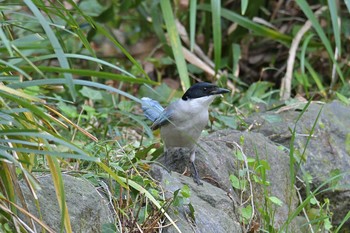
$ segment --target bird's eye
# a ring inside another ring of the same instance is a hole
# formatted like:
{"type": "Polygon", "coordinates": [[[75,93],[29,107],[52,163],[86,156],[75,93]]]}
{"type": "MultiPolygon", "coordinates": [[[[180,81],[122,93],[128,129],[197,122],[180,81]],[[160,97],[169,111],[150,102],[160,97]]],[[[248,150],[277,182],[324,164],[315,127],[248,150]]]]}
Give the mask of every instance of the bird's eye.
{"type": "Polygon", "coordinates": [[[208,88],[204,87],[203,90],[206,91],[207,89],[208,88]]]}

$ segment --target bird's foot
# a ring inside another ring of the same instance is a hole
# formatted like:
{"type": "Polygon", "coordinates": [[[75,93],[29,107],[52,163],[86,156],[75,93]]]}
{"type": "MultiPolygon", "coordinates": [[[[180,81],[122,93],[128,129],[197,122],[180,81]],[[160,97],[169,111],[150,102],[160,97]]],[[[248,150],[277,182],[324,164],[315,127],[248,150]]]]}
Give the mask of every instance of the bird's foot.
{"type": "Polygon", "coordinates": [[[195,174],[193,177],[194,182],[198,185],[203,185],[203,183],[198,175],[196,176],[195,174]]]}

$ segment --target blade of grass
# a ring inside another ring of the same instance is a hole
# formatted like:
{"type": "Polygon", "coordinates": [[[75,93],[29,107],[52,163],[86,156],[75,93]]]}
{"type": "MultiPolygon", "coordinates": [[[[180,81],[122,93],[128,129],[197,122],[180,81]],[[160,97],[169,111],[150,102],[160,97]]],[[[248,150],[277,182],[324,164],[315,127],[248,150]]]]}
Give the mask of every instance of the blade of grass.
{"type": "Polygon", "coordinates": [[[27,56],[20,51],[22,50],[20,50],[14,45],[12,45],[13,50],[24,60],[43,78],[45,78],[45,75],[38,69],[36,65],[31,62],[29,58],[27,58],[27,56]]]}
{"type": "Polygon", "coordinates": [[[87,131],[79,126],[79,125],[76,124],[70,120],[58,111],[57,111],[49,106],[45,105],[44,106],[52,112],[53,112],[65,121],[69,123],[70,125],[78,130],[91,139],[96,142],[98,141],[98,139],[87,131]]]}
{"type": "Polygon", "coordinates": [[[309,34],[305,39],[302,46],[300,56],[300,63],[301,71],[304,75],[305,73],[305,56],[308,46],[308,45],[310,41],[314,35],[315,34],[309,34]]]}
{"type": "MultiPolygon", "coordinates": [[[[296,135],[297,125],[297,124],[308,108],[311,103],[311,98],[304,107],[298,116],[295,122],[293,130],[290,129],[292,135],[290,140],[289,147],[290,148],[289,153],[290,163],[289,161],[290,170],[291,188],[292,189],[295,183],[295,162],[296,160],[294,156],[295,151],[294,150],[295,148],[294,144],[296,135]]],[[[290,202],[291,204],[291,199],[290,202]]]]}
{"type": "Polygon", "coordinates": [[[315,16],[308,3],[304,0],[296,0],[297,3],[307,17],[312,23],[313,27],[317,33],[321,40],[330,58],[336,67],[336,70],[339,76],[343,83],[344,84],[346,83],[345,82],[343,74],[341,70],[337,61],[336,61],[334,53],[330,42],[318,21],[315,16]]]}
{"type": "Polygon", "coordinates": [[[349,13],[350,13],[350,0],[344,0],[349,13]]]}
{"type": "Polygon", "coordinates": [[[164,33],[163,26],[163,19],[161,14],[159,14],[160,10],[159,4],[153,4],[153,7],[152,5],[151,9],[152,25],[155,33],[161,42],[165,45],[167,45],[167,42],[166,37],[164,33]]]}
{"type": "Polygon", "coordinates": [[[10,40],[8,40],[4,31],[3,32],[3,27],[0,27],[0,38],[3,44],[6,48],[11,58],[12,57],[14,56],[11,48],[11,44],[10,40]]]}
{"type": "Polygon", "coordinates": [[[51,172],[52,179],[55,189],[58,202],[61,212],[61,225],[60,232],[63,233],[65,228],[66,232],[71,233],[72,233],[72,231],[68,210],[67,205],[65,199],[65,195],[63,183],[62,178],[62,174],[60,170],[60,167],[56,158],[53,158],[49,156],[46,156],[47,161],[51,172]]]}
{"type": "Polygon", "coordinates": [[[341,173],[341,174],[336,175],[327,180],[317,187],[315,191],[311,192],[312,193],[308,195],[303,202],[299,204],[299,205],[292,213],[288,214],[288,218],[282,226],[280,227],[279,232],[285,232],[284,229],[286,229],[295,217],[299,215],[303,209],[304,208],[309,204],[311,199],[320,194],[329,190],[331,190],[331,188],[327,188],[323,190],[320,189],[329,183],[330,183],[334,180],[338,179],[344,176],[345,173],[341,173]]]}
{"type": "MultiPolygon", "coordinates": [[[[68,69],[59,67],[47,66],[37,66],[38,69],[43,72],[49,72],[66,73],[78,75],[83,76],[93,76],[106,79],[109,79],[121,81],[132,83],[145,84],[157,84],[157,82],[155,82],[149,79],[138,78],[134,78],[123,75],[110,73],[110,72],[97,71],[93,70],[73,69],[68,69]]],[[[30,66],[23,66],[19,68],[25,71],[35,71],[35,68],[34,68],[30,66]]],[[[4,67],[3,71],[11,71],[12,69],[8,67],[4,67]]],[[[67,84],[67,82],[64,83],[67,84]]],[[[74,85],[74,80],[73,83],[74,85]]]]}
{"type": "MultiPolygon", "coordinates": [[[[1,96],[8,99],[29,110],[34,114],[35,114],[40,117],[40,118],[45,120],[50,121],[50,118],[39,108],[32,103],[25,100],[21,98],[19,98],[13,95],[6,92],[0,91],[0,96],[1,96]]],[[[1,130],[0,132],[1,134],[1,130]]]]}
{"type": "MultiPolygon", "coordinates": [[[[128,76],[135,78],[137,77],[135,76],[124,69],[123,69],[104,60],[94,57],[84,55],[80,54],[71,54],[65,53],[65,56],[68,58],[72,58],[84,60],[92,61],[112,68],[119,71],[119,72],[123,73],[128,76]]],[[[36,57],[31,60],[34,62],[53,58],[56,56],[53,54],[49,55],[45,55],[36,57]]]]}
{"type": "Polygon", "coordinates": [[[77,159],[86,161],[97,162],[101,159],[97,158],[96,158],[88,156],[76,154],[62,152],[50,151],[39,150],[23,148],[18,148],[3,146],[0,145],[0,148],[4,150],[8,150],[25,153],[29,154],[32,153],[38,155],[45,155],[53,157],[65,158],[72,159],[77,159]]]}
{"type": "MultiPolygon", "coordinates": [[[[45,18],[37,7],[32,1],[28,0],[24,0],[24,2],[36,17],[43,28],[51,43],[61,67],[65,69],[70,69],[68,61],[64,55],[64,52],[60,44],[58,39],[45,18]]],[[[73,79],[72,75],[68,73],[63,73],[64,76],[67,81],[67,85],[70,91],[72,97],[74,101],[77,95],[74,86],[73,79]]]]}
{"type": "Polygon", "coordinates": [[[327,95],[325,91],[325,89],[322,83],[322,81],[319,75],[313,68],[309,62],[305,61],[305,66],[309,72],[314,81],[315,81],[316,85],[318,88],[323,97],[326,97],[327,95]]]}
{"type": "MultiPolygon", "coordinates": [[[[77,158],[79,159],[92,161],[97,162],[99,161],[99,158],[95,158],[88,155],[86,152],[82,150],[78,147],[62,138],[61,138],[57,135],[52,135],[47,132],[39,132],[35,130],[2,130],[1,132],[0,130],[0,135],[13,136],[24,136],[37,138],[44,139],[48,141],[51,141],[66,147],[71,150],[79,154],[77,158]]],[[[59,156],[59,152],[57,151],[51,151],[47,153],[49,153],[53,155],[59,156]]],[[[41,153],[45,153],[45,151],[36,151],[34,152],[41,153]]],[[[22,151],[22,148],[15,148],[19,150],[17,151],[22,151]]],[[[24,151],[25,152],[31,153],[32,152],[24,151]]],[[[72,154],[67,154],[70,155],[72,154]]]]}
{"type": "Polygon", "coordinates": [[[213,27],[213,32],[214,52],[215,72],[216,74],[218,70],[219,68],[220,70],[221,62],[221,56],[222,42],[221,23],[221,1],[219,0],[211,0],[212,23],[213,27]]]}
{"type": "MultiPolygon", "coordinates": [[[[259,35],[276,40],[277,40],[284,44],[289,45],[292,41],[293,38],[287,35],[281,33],[275,30],[268,28],[265,26],[256,23],[252,21],[247,18],[243,17],[236,13],[232,11],[222,8],[221,11],[221,16],[232,22],[234,22],[245,28],[254,32],[259,35]]],[[[207,11],[211,11],[211,9],[210,5],[206,4],[202,4],[197,7],[197,9],[207,11]]]]}
{"type": "Polygon", "coordinates": [[[197,8],[196,10],[197,4],[197,0],[191,0],[190,3],[190,12],[189,10],[190,18],[190,49],[192,53],[193,51],[195,40],[196,22],[196,18],[197,8]]]}
{"type": "Polygon", "coordinates": [[[334,232],[334,233],[338,233],[346,222],[350,219],[350,211],[348,211],[348,212],[345,217],[344,217],[342,221],[334,232]]]}
{"type": "Polygon", "coordinates": [[[92,26],[94,27],[94,21],[91,17],[87,15],[81,10],[77,4],[78,3],[74,0],[66,0],[78,13],[79,11],[79,14],[83,16],[87,23],[88,23],[92,26]]]}
{"type": "Polygon", "coordinates": [[[153,139],[154,138],[153,133],[153,132],[148,125],[145,120],[140,119],[134,115],[130,114],[130,112],[120,111],[116,111],[116,112],[124,115],[132,119],[141,125],[144,129],[149,138],[153,139]]]}
{"type": "MultiPolygon", "coordinates": [[[[85,47],[93,57],[97,57],[94,50],[91,46],[91,45],[87,39],[87,37],[82,31],[80,26],[70,12],[75,12],[73,11],[67,10],[61,1],[60,1],[55,2],[61,6],[61,8],[57,7],[56,4],[50,4],[50,8],[51,6],[56,12],[60,12],[60,16],[59,17],[64,20],[65,20],[70,29],[75,32],[77,37],[78,37],[85,47]],[[60,10],[63,9],[63,12],[60,10]]],[[[75,10],[79,9],[75,3],[71,6],[75,8],[75,10]]],[[[52,14],[53,13],[49,14],[52,15],[52,14]]]]}
{"type": "Polygon", "coordinates": [[[332,25],[332,30],[333,28],[332,35],[333,35],[335,40],[335,44],[338,50],[339,58],[341,55],[341,41],[340,24],[340,18],[338,17],[337,6],[337,1],[332,0],[328,0],[328,5],[331,17],[332,25]]]}
{"type": "Polygon", "coordinates": [[[244,15],[246,11],[248,6],[249,0],[242,0],[241,3],[241,14],[244,15]]]}
{"type": "MultiPolygon", "coordinates": [[[[74,84],[79,85],[88,86],[102,89],[122,95],[136,102],[141,103],[141,100],[126,92],[120,90],[113,87],[102,84],[89,81],[81,80],[73,80],[74,84]]],[[[51,79],[39,80],[27,81],[19,83],[11,84],[7,85],[10,87],[17,88],[22,88],[31,86],[52,85],[56,85],[63,84],[65,83],[65,79],[61,79],[57,78],[59,79],[51,79]]],[[[1,91],[0,94],[1,96],[1,91]]]]}
{"type": "Polygon", "coordinates": [[[150,193],[140,185],[137,183],[129,179],[129,180],[123,177],[120,178],[126,183],[127,182],[131,187],[135,189],[141,194],[145,194],[146,197],[165,215],[170,222],[175,228],[179,233],[181,233],[181,231],[176,224],[172,219],[165,211],[157,200],[153,197],[151,193],[150,193]]]}
{"type": "MultiPolygon", "coordinates": [[[[53,230],[43,222],[34,215],[27,211],[23,208],[18,205],[14,202],[12,202],[6,199],[0,195],[0,199],[3,200],[8,203],[12,206],[13,206],[17,209],[21,211],[23,214],[28,216],[36,222],[43,228],[50,233],[55,233],[55,231],[53,230]]],[[[5,206],[0,204],[0,208],[1,210],[9,212],[10,210],[5,206]]],[[[15,213],[11,212],[10,213],[13,217],[18,218],[18,217],[15,213]]],[[[29,229],[28,230],[27,228],[28,232],[30,232],[29,229]]],[[[19,220],[18,222],[20,222],[19,220]]]]}
{"type": "Polygon", "coordinates": [[[3,60],[0,60],[0,64],[4,64],[5,65],[7,69],[5,71],[5,67],[1,67],[1,71],[3,72],[12,71],[14,70],[18,72],[28,79],[28,80],[32,80],[31,76],[30,76],[25,72],[16,66],[15,66],[12,64],[3,60]]]}
{"type": "Polygon", "coordinates": [[[28,100],[31,101],[44,103],[46,101],[39,98],[32,96],[20,91],[18,91],[14,89],[8,87],[2,84],[0,84],[0,91],[3,91],[9,93],[9,94],[17,96],[28,100]]]}
{"type": "Polygon", "coordinates": [[[170,42],[173,52],[177,68],[180,78],[183,91],[187,90],[190,86],[190,82],[188,74],[187,67],[183,54],[181,42],[178,34],[177,31],[175,20],[170,2],[169,0],[161,0],[160,3],[164,20],[166,25],[167,30],[169,37],[170,42]]]}

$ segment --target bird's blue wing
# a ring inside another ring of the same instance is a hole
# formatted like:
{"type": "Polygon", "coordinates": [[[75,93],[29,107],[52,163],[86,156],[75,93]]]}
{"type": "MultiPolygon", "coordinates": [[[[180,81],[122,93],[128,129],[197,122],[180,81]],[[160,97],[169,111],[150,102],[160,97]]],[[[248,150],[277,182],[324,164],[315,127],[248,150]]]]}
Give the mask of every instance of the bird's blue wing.
{"type": "Polygon", "coordinates": [[[164,108],[160,105],[158,101],[153,100],[147,97],[143,97],[141,100],[142,102],[142,106],[141,106],[145,116],[150,120],[153,122],[155,122],[158,117],[159,119],[159,117],[164,110],[164,108]]]}
{"type": "Polygon", "coordinates": [[[153,100],[147,97],[144,97],[140,100],[142,100],[142,109],[146,117],[153,122],[151,129],[155,130],[156,129],[163,125],[167,124],[168,123],[171,116],[171,111],[165,111],[165,109],[160,105],[158,101],[153,100]]]}
{"type": "Polygon", "coordinates": [[[154,122],[151,127],[152,130],[158,129],[160,127],[167,124],[171,121],[172,111],[168,111],[168,109],[167,109],[163,111],[160,115],[154,122]]]}

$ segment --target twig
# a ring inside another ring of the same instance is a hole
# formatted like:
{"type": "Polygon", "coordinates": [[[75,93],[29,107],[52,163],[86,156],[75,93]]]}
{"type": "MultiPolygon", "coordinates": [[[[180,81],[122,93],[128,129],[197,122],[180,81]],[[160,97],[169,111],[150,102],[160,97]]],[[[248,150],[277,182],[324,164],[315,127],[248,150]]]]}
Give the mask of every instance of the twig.
{"type": "Polygon", "coordinates": [[[252,181],[251,183],[249,168],[247,158],[243,150],[238,143],[237,143],[233,141],[233,142],[240,151],[243,157],[245,166],[247,170],[247,179],[249,184],[250,190],[250,194],[252,210],[252,214],[248,224],[247,227],[248,230],[250,226],[254,217],[255,213],[254,197],[253,190],[252,181]]]}
{"type": "MultiPolygon", "coordinates": [[[[249,169],[248,162],[247,158],[242,148],[239,144],[234,141],[231,141],[227,143],[231,143],[235,145],[240,151],[242,155],[247,172],[247,180],[249,184],[250,190],[250,196],[247,201],[250,199],[250,203],[252,207],[252,213],[251,217],[247,226],[246,232],[248,232],[248,230],[251,224],[255,214],[254,196],[253,189],[252,181],[251,181],[249,169]]],[[[224,140],[223,140],[219,140],[221,141],[228,142],[224,140]]],[[[241,202],[242,204],[242,199],[241,202]]]]}
{"type": "Polygon", "coordinates": [[[270,18],[270,21],[273,21],[275,18],[282,5],[284,2],[284,0],[279,0],[275,7],[275,8],[270,18]]]}
{"type": "MultiPolygon", "coordinates": [[[[332,93],[332,90],[338,78],[336,70],[336,62],[333,63],[332,72],[331,82],[330,86],[329,93],[332,93]]],[[[337,61],[339,56],[339,52],[337,47],[336,46],[334,56],[334,60],[337,61]]]]}
{"type": "MultiPolygon", "coordinates": [[[[310,231],[312,233],[314,233],[314,231],[312,227],[312,224],[311,224],[307,214],[305,208],[302,208],[303,212],[305,217],[308,222],[308,227],[309,225],[310,231]]],[[[294,186],[297,192],[300,203],[304,202],[303,201],[301,195],[299,191],[299,188],[295,186],[294,186]]]]}
{"type": "MultiPolygon", "coordinates": [[[[200,47],[196,44],[194,44],[194,50],[193,48],[194,53],[198,55],[202,60],[212,68],[216,67],[215,66],[215,65],[205,54],[200,47]]],[[[184,43],[188,46],[190,45],[190,41],[188,35],[188,34],[184,26],[177,20],[176,22],[176,26],[179,32],[179,34],[184,43]]]]}
{"type": "MultiPolygon", "coordinates": [[[[289,55],[287,63],[287,70],[285,75],[283,79],[282,79],[280,95],[281,100],[286,100],[290,98],[291,94],[291,83],[296,55],[296,52],[303,36],[307,31],[311,28],[312,24],[310,20],[307,20],[305,24],[303,26],[298,32],[294,38],[292,42],[291,47],[289,51],[289,55]]],[[[327,9],[327,7],[323,6],[315,12],[315,16],[318,17],[321,13],[327,9]]]]}

